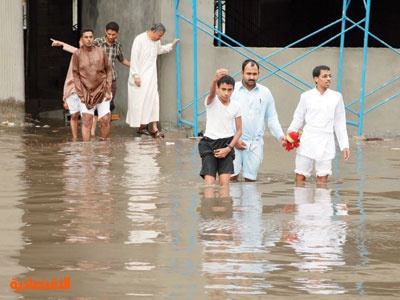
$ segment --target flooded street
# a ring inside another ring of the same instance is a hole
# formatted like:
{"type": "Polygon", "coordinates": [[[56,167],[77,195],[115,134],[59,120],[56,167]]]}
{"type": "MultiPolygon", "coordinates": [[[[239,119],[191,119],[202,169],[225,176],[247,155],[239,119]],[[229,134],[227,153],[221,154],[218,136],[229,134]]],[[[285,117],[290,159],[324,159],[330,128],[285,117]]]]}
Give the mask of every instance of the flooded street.
{"type": "Polygon", "coordinates": [[[166,139],[140,138],[129,129],[112,127],[110,141],[72,142],[69,127],[62,124],[45,128],[0,128],[0,216],[1,220],[0,235],[0,299],[79,299],[86,300],[109,299],[117,300],[132,299],[319,299],[327,296],[332,299],[398,299],[400,295],[400,186],[400,138],[377,141],[351,140],[351,161],[344,162],[340,152],[334,163],[334,172],[326,189],[317,188],[313,179],[303,187],[295,187],[293,180],[294,152],[285,152],[272,137],[266,137],[264,161],[258,183],[233,183],[228,190],[203,186],[199,172],[201,163],[197,149],[198,140],[187,138],[181,133],[166,133],[166,139]]]}

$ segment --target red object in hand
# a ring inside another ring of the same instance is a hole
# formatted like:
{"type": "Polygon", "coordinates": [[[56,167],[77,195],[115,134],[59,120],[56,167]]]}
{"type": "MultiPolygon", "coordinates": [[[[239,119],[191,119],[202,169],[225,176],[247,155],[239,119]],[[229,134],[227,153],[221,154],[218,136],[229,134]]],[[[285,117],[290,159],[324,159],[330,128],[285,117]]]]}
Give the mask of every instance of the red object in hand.
{"type": "Polygon", "coordinates": [[[290,151],[300,146],[300,135],[302,135],[298,132],[292,131],[293,132],[289,132],[286,136],[286,141],[287,141],[285,149],[287,150],[285,151],[290,151]]]}
{"type": "Polygon", "coordinates": [[[63,105],[64,109],[68,109],[68,105],[66,101],[63,103],[63,105]]]}

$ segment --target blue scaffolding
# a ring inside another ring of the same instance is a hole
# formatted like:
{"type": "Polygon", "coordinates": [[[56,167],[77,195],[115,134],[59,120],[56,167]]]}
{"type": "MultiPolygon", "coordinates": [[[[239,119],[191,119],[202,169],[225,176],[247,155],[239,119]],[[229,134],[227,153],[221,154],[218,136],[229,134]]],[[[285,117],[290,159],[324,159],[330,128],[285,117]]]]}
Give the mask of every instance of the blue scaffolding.
{"type": "MultiPolygon", "coordinates": [[[[352,101],[346,105],[346,110],[355,116],[358,121],[347,121],[349,125],[357,127],[359,136],[363,136],[363,129],[364,117],[369,113],[377,108],[399,96],[400,92],[394,94],[376,104],[366,108],[366,99],[377,92],[393,84],[400,79],[400,76],[393,78],[389,81],[381,84],[377,89],[366,92],[366,82],[368,47],[368,39],[371,38],[375,39],[384,46],[388,48],[399,55],[399,51],[380,39],[369,31],[371,0],[356,0],[362,1],[365,9],[365,16],[359,20],[355,21],[348,17],[348,11],[351,0],[343,0],[342,7],[342,17],[329,24],[290,44],[264,57],[231,38],[223,32],[223,13],[226,0],[215,0],[216,4],[216,25],[212,25],[208,24],[197,16],[197,0],[190,0],[192,14],[190,18],[185,16],[180,13],[180,0],[175,0],[175,24],[176,36],[180,38],[180,20],[192,26],[193,38],[193,101],[182,107],[181,88],[181,73],[180,48],[179,43],[176,48],[177,100],[178,126],[180,127],[184,124],[193,128],[194,137],[197,137],[199,132],[199,117],[204,111],[199,111],[198,106],[199,102],[209,93],[207,92],[199,96],[198,81],[198,66],[197,33],[201,32],[217,40],[219,45],[224,45],[247,58],[252,58],[258,60],[261,68],[267,70],[267,75],[259,79],[261,81],[272,76],[277,76],[286,82],[302,91],[312,88],[309,84],[287,71],[286,68],[294,63],[324,46],[335,39],[340,38],[340,45],[337,88],[340,92],[342,88],[343,66],[345,37],[347,32],[354,29],[362,30],[364,34],[363,47],[360,94],[358,98],[352,101]],[[271,58],[311,37],[328,29],[340,23],[342,30],[319,45],[314,47],[305,53],[279,66],[272,62],[271,58]],[[189,109],[193,109],[192,120],[183,119],[182,114],[189,109]],[[236,47],[229,46],[231,43],[236,47]]],[[[239,73],[232,75],[236,77],[239,73]]]]}

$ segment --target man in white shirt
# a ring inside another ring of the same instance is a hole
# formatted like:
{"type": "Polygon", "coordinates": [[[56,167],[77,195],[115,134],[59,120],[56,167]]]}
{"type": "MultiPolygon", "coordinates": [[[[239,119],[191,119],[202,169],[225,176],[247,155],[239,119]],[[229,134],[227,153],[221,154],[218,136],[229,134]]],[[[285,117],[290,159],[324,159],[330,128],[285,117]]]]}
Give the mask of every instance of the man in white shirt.
{"type": "Polygon", "coordinates": [[[175,38],[172,43],[162,45],[161,40],[166,31],[165,25],[159,23],[152,25],[151,29],[144,32],[135,37],[132,45],[130,71],[128,82],[128,108],[126,120],[130,127],[138,127],[138,134],[151,135],[156,138],[163,138],[164,134],[160,132],[158,128],[159,114],[159,99],[157,75],[157,57],[159,55],[171,52],[176,44],[180,40],[175,38]],[[147,128],[149,123],[152,123],[152,129],[150,133],[147,128]]]}
{"type": "Polygon", "coordinates": [[[310,175],[315,163],[315,168],[317,179],[317,183],[322,184],[327,182],[328,176],[332,174],[332,160],[335,156],[335,139],[334,135],[336,135],[340,149],[344,154],[344,159],[348,160],[350,156],[349,143],[346,125],[345,107],[341,93],[329,89],[332,75],[329,67],[322,65],[314,68],[313,73],[313,77],[316,87],[301,94],[299,103],[294,113],[293,119],[288,129],[288,132],[294,131],[298,132],[304,125],[300,146],[297,149],[296,160],[295,164],[296,182],[304,182],[310,175]]]}
{"type": "Polygon", "coordinates": [[[263,159],[263,153],[265,126],[266,121],[272,135],[284,146],[286,142],[283,131],[281,127],[272,94],[268,88],[262,85],[257,83],[259,75],[259,64],[255,61],[251,59],[247,59],[242,64],[242,81],[236,82],[234,91],[231,97],[232,101],[239,103],[242,109],[242,125],[243,130],[241,138],[235,147],[234,173],[232,174],[231,181],[236,181],[241,171],[245,182],[252,182],[256,180],[259,168],[263,159]]]}

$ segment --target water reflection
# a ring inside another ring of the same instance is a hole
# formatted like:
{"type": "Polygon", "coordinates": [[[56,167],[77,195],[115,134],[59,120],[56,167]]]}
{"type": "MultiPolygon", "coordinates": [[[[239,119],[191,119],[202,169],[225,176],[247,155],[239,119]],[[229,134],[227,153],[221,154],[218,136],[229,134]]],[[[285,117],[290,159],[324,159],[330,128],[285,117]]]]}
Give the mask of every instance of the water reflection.
{"type": "Polygon", "coordinates": [[[345,265],[343,249],[346,239],[347,223],[336,216],[343,216],[348,214],[347,205],[340,203],[333,204],[331,197],[331,190],[324,188],[296,187],[294,189],[295,204],[296,208],[294,218],[290,225],[291,229],[290,234],[291,238],[288,242],[291,248],[293,248],[300,261],[289,264],[298,268],[302,275],[293,279],[296,284],[295,288],[306,291],[312,294],[340,294],[345,292],[343,287],[338,283],[331,280],[328,275],[321,275],[337,267],[345,265]],[[311,275],[314,273],[318,274],[317,276],[311,275]]]}
{"type": "MultiPolygon", "coordinates": [[[[371,261],[368,257],[368,251],[366,246],[365,231],[365,222],[366,216],[365,211],[363,205],[363,189],[365,182],[365,176],[363,172],[363,166],[362,149],[359,143],[356,148],[357,150],[357,173],[360,177],[360,179],[356,189],[359,194],[357,202],[357,206],[359,210],[361,216],[357,226],[358,228],[358,233],[356,237],[356,242],[358,251],[360,258],[360,265],[366,265],[371,261]]],[[[363,288],[364,282],[357,282],[356,285],[360,295],[365,295],[364,286],[363,288]]]]}
{"type": "Polygon", "coordinates": [[[277,269],[277,265],[272,263],[268,259],[269,247],[273,247],[280,238],[279,226],[262,217],[262,206],[261,195],[257,190],[257,185],[253,183],[231,184],[229,194],[222,188],[205,188],[199,211],[202,221],[200,225],[200,236],[204,251],[203,258],[202,270],[207,280],[206,288],[211,296],[226,297],[230,294],[245,294],[254,295],[267,293],[266,289],[271,288],[271,284],[266,279],[269,274],[277,269]]]}
{"type": "MultiPolygon", "coordinates": [[[[131,221],[132,228],[129,232],[129,235],[126,244],[154,243],[161,233],[160,231],[154,230],[157,222],[155,213],[157,200],[159,191],[155,187],[159,184],[160,176],[160,169],[156,161],[156,157],[159,153],[159,148],[155,146],[153,142],[143,142],[131,141],[125,143],[126,150],[125,165],[125,174],[123,185],[127,188],[126,193],[129,195],[127,216],[131,221]]],[[[131,262],[129,269],[134,268],[131,262]]]]}
{"type": "Polygon", "coordinates": [[[1,242],[0,253],[1,270],[0,275],[0,282],[2,283],[0,291],[1,296],[5,299],[12,299],[14,293],[7,287],[12,278],[16,278],[20,274],[26,271],[19,263],[18,255],[24,244],[21,228],[25,225],[22,220],[23,213],[23,209],[17,207],[26,198],[26,186],[25,181],[22,175],[25,171],[26,167],[25,157],[23,153],[23,141],[20,136],[8,135],[6,131],[0,130],[1,141],[0,142],[0,167],[1,165],[0,180],[1,191],[0,198],[0,219],[2,220],[0,230],[0,238],[1,242]]]}
{"type": "Polygon", "coordinates": [[[293,189],[292,174],[284,175],[281,170],[291,169],[291,162],[281,155],[268,161],[268,169],[276,170],[266,182],[232,184],[229,189],[204,188],[198,175],[199,161],[194,141],[188,139],[161,141],[150,139],[135,139],[128,135],[115,136],[110,142],[76,143],[65,142],[65,135],[32,128],[30,134],[0,133],[0,157],[1,211],[0,246],[2,299],[24,298],[29,299],[214,299],[307,298],[327,294],[333,299],[363,295],[367,300],[383,296],[394,300],[400,291],[396,280],[399,276],[399,216],[398,195],[399,161],[396,140],[386,146],[358,143],[353,160],[347,163],[338,160],[337,177],[333,176],[327,189],[316,187],[314,182],[293,189]],[[62,294],[58,291],[26,291],[16,294],[8,287],[12,278],[22,281],[30,277],[36,280],[71,277],[71,289],[62,294]]]}
{"type": "Polygon", "coordinates": [[[112,160],[111,147],[110,143],[106,142],[98,143],[67,143],[61,148],[60,153],[64,154],[63,171],[63,180],[66,193],[64,200],[68,205],[63,215],[64,219],[69,221],[65,224],[66,230],[65,241],[68,243],[97,243],[109,242],[111,234],[109,225],[114,224],[113,199],[110,190],[111,179],[110,168],[112,160]]]}
{"type": "MultiPolygon", "coordinates": [[[[123,243],[128,244],[141,245],[141,251],[155,255],[156,249],[149,245],[157,242],[161,234],[161,219],[157,217],[157,200],[159,191],[155,188],[159,184],[160,176],[160,169],[155,159],[159,153],[159,149],[151,142],[134,141],[124,142],[126,154],[124,158],[124,168],[125,172],[122,183],[125,188],[125,192],[128,196],[126,215],[130,222],[128,226],[128,235],[123,243]]],[[[131,255],[125,262],[125,269],[131,271],[149,271],[155,268],[154,260],[147,256],[138,253],[137,255],[131,255]]]]}

